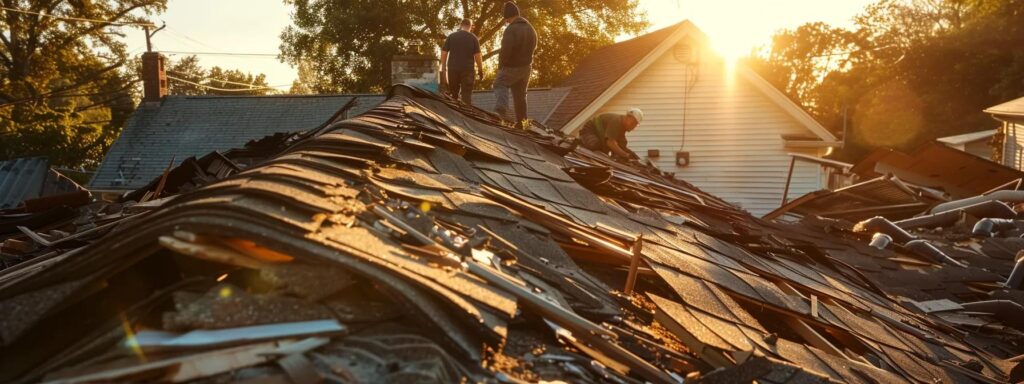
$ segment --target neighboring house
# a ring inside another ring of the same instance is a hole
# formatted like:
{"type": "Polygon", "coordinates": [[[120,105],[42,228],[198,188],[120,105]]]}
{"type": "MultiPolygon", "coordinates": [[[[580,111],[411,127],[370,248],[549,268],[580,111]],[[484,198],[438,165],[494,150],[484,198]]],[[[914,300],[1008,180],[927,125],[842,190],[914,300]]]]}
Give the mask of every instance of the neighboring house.
{"type": "MultiPolygon", "coordinates": [[[[113,192],[131,191],[144,186],[162,174],[172,159],[176,166],[191,156],[201,157],[212,151],[223,151],[244,146],[247,142],[279,133],[290,133],[316,128],[335,117],[343,118],[360,114],[378,105],[386,97],[373,94],[343,95],[197,96],[180,96],[166,95],[166,78],[159,57],[147,54],[144,63],[149,64],[144,70],[144,99],[128,121],[121,134],[109,150],[89,185],[90,190],[113,192]]],[[[540,121],[546,119],[554,108],[567,94],[567,90],[535,89],[530,92],[530,117],[540,121]]],[[[485,109],[493,109],[494,99],[492,92],[477,92],[473,94],[474,103],[485,109]]],[[[408,72],[419,67],[408,67],[403,74],[408,72]]]]}
{"type": "Polygon", "coordinates": [[[980,131],[945,137],[937,139],[937,141],[952,148],[960,150],[982,158],[992,160],[993,148],[991,142],[993,137],[997,132],[996,128],[980,131]]]}
{"type": "Polygon", "coordinates": [[[1024,170],[1024,97],[988,108],[984,111],[1003,124],[1001,128],[1002,140],[1002,152],[1001,161],[1004,165],[1015,168],[1020,170],[1024,170]]]}
{"type": "MultiPolygon", "coordinates": [[[[599,49],[585,59],[561,86],[570,88],[570,93],[544,124],[567,133],[575,133],[586,120],[598,113],[611,112],[623,113],[629,107],[640,107],[646,116],[638,129],[628,135],[630,148],[643,158],[649,158],[660,168],[759,216],[780,206],[791,160],[789,152],[822,158],[841,142],[797,105],[751,70],[741,65],[732,68],[708,49],[706,36],[690,22],[685,21],[670,27],[599,49]]],[[[816,163],[796,162],[789,194],[791,198],[828,187],[828,177],[816,163]]]]}

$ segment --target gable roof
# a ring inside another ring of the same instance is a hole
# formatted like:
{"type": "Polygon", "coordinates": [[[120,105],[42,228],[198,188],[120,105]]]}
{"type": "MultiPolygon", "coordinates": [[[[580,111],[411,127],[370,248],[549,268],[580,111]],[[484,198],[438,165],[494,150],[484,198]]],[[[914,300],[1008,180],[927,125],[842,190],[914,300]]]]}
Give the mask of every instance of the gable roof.
{"type": "Polygon", "coordinates": [[[325,122],[355,98],[358,102],[349,110],[350,115],[372,108],[384,99],[381,95],[274,95],[270,96],[167,96],[161,103],[143,103],[138,107],[109,151],[90,183],[92,189],[126,190],[142,187],[161,174],[173,157],[177,165],[190,156],[201,156],[213,151],[221,151],[242,146],[248,141],[281,132],[294,132],[315,128],[325,122]]]}
{"type": "Polygon", "coordinates": [[[554,129],[560,129],[581,111],[589,105],[626,73],[644,59],[655,49],[680,29],[684,23],[680,23],[628,40],[597,49],[584,59],[567,79],[559,87],[571,87],[570,96],[558,106],[545,124],[554,129]]]}
{"type": "Polygon", "coordinates": [[[984,112],[991,114],[997,118],[1018,118],[1016,119],[1024,118],[1024,97],[1021,97],[986,109],[984,112]]]}
{"type": "MultiPolygon", "coordinates": [[[[602,105],[626,86],[658,58],[682,39],[688,37],[704,43],[708,39],[691,21],[683,21],[674,25],[625,41],[596,50],[584,60],[561,86],[573,88],[567,98],[555,111],[546,123],[549,127],[570,133],[581,125],[582,121],[594,113],[602,105]]],[[[735,66],[737,73],[807,129],[824,142],[839,144],[837,138],[794,102],[752,70],[739,63],[735,66]]]]}

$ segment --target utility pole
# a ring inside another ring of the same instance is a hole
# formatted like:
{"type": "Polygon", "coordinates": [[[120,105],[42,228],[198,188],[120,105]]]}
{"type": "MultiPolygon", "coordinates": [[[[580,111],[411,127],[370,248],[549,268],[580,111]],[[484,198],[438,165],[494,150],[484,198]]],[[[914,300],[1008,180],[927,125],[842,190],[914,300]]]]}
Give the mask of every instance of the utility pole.
{"type": "Polygon", "coordinates": [[[146,38],[146,44],[147,52],[152,52],[152,48],[151,37],[155,35],[158,32],[166,27],[166,23],[163,23],[163,25],[150,33],[150,26],[143,26],[146,38]]]}

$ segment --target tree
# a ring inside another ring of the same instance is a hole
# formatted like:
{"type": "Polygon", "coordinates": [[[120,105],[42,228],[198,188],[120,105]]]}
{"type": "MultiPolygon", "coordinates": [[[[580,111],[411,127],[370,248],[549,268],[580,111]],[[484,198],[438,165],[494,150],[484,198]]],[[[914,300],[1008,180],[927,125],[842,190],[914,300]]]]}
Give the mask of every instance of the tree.
{"type": "Polygon", "coordinates": [[[996,124],[981,111],[989,106],[1024,95],[1024,0],[883,0],[869,6],[855,18],[855,28],[841,29],[817,23],[778,33],[771,48],[748,60],[755,69],[801,104],[827,127],[837,132],[847,125],[850,131],[841,158],[856,160],[868,151],[883,146],[909,151],[926,141],[949,135],[990,128],[996,124]],[[819,60],[825,51],[828,57],[838,57],[840,65],[819,60]]]}
{"type": "MultiPolygon", "coordinates": [[[[447,33],[454,31],[463,17],[473,20],[486,59],[495,56],[504,24],[501,16],[503,0],[284,0],[294,8],[293,24],[283,32],[281,49],[283,58],[292,65],[307,65],[316,76],[300,85],[319,92],[378,92],[390,85],[390,63],[392,56],[416,50],[434,52],[442,45],[447,33]]],[[[637,0],[572,0],[554,1],[524,0],[519,2],[522,13],[536,28],[541,42],[535,55],[534,68],[536,75],[533,85],[550,86],[565,78],[580,60],[596,48],[612,42],[616,36],[641,32],[647,25],[645,16],[637,11],[637,0]]]]}
{"type": "Polygon", "coordinates": [[[821,108],[815,96],[815,91],[826,75],[832,71],[849,67],[855,58],[848,53],[858,50],[864,42],[859,34],[839,28],[835,28],[821,22],[804,24],[793,30],[784,30],[773,36],[770,49],[761,52],[761,56],[756,56],[745,59],[746,64],[752,67],[773,85],[795,100],[801,100],[806,108],[811,111],[821,108]]]}
{"type": "Polygon", "coordinates": [[[169,77],[168,92],[172,95],[265,95],[273,90],[267,85],[265,74],[254,75],[237,70],[226,70],[216,66],[207,70],[201,66],[198,59],[194,54],[176,61],[172,61],[166,64],[166,70],[169,77]]]}
{"type": "Polygon", "coordinates": [[[0,0],[0,4],[8,10],[0,10],[0,138],[0,159],[33,155],[47,155],[54,165],[72,167],[96,165],[133,108],[134,87],[138,80],[131,71],[123,67],[129,58],[124,45],[117,37],[129,26],[146,23],[143,17],[165,10],[166,0],[0,0]]]}

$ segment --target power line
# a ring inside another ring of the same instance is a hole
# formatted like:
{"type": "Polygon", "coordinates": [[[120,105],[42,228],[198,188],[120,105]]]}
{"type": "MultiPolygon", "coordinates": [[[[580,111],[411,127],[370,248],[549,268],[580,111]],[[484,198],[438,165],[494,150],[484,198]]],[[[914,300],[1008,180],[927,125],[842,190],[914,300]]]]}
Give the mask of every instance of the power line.
{"type": "Polygon", "coordinates": [[[194,43],[193,45],[197,44],[202,46],[208,49],[218,49],[214,47],[199,40],[193,38],[188,35],[168,26],[166,31],[171,33],[171,35],[177,35],[185,39],[194,43]]]}
{"type": "Polygon", "coordinates": [[[89,97],[114,94],[127,89],[131,86],[142,81],[139,79],[135,79],[128,82],[128,86],[115,91],[111,91],[91,93],[84,93],[62,94],[61,93],[81,88],[89,85],[88,83],[75,87],[63,90],[53,91],[34,97],[32,97],[10,101],[0,104],[0,108],[11,106],[28,102],[54,99],[58,99],[80,97],[89,97]]]}
{"type": "Polygon", "coordinates": [[[42,13],[0,6],[0,10],[18,13],[34,15],[68,21],[76,21],[100,23],[118,26],[134,26],[155,27],[155,24],[147,22],[121,22],[105,20],[73,17],[64,16],[60,16],[42,13]]]}
{"type": "Polygon", "coordinates": [[[809,56],[809,58],[819,58],[835,56],[840,56],[852,54],[856,53],[867,52],[884,49],[890,48],[897,47],[896,43],[884,46],[879,47],[864,49],[859,49],[847,51],[837,52],[832,52],[824,54],[812,56],[809,56]]]}
{"type": "Polygon", "coordinates": [[[168,79],[191,85],[197,86],[203,88],[217,91],[228,92],[244,92],[264,90],[269,91],[278,91],[277,89],[269,87],[252,87],[250,84],[250,88],[237,88],[233,89],[221,88],[214,87],[202,84],[179,78],[171,76],[167,76],[168,79]]]}
{"type": "MultiPolygon", "coordinates": [[[[215,78],[210,78],[208,77],[201,80],[215,81],[227,84],[247,86],[253,89],[257,89],[269,87],[278,87],[291,86],[290,84],[286,85],[269,86],[258,86],[254,84],[250,83],[237,82],[233,81],[215,78]]],[[[188,75],[183,73],[175,71],[167,71],[170,73],[175,73],[179,75],[188,75]]]]}
{"type": "Polygon", "coordinates": [[[229,52],[199,52],[177,51],[160,51],[160,53],[170,54],[175,55],[209,55],[232,56],[244,56],[267,57],[271,57],[275,58],[278,57],[278,54],[266,53],[251,53],[229,52]]]}

